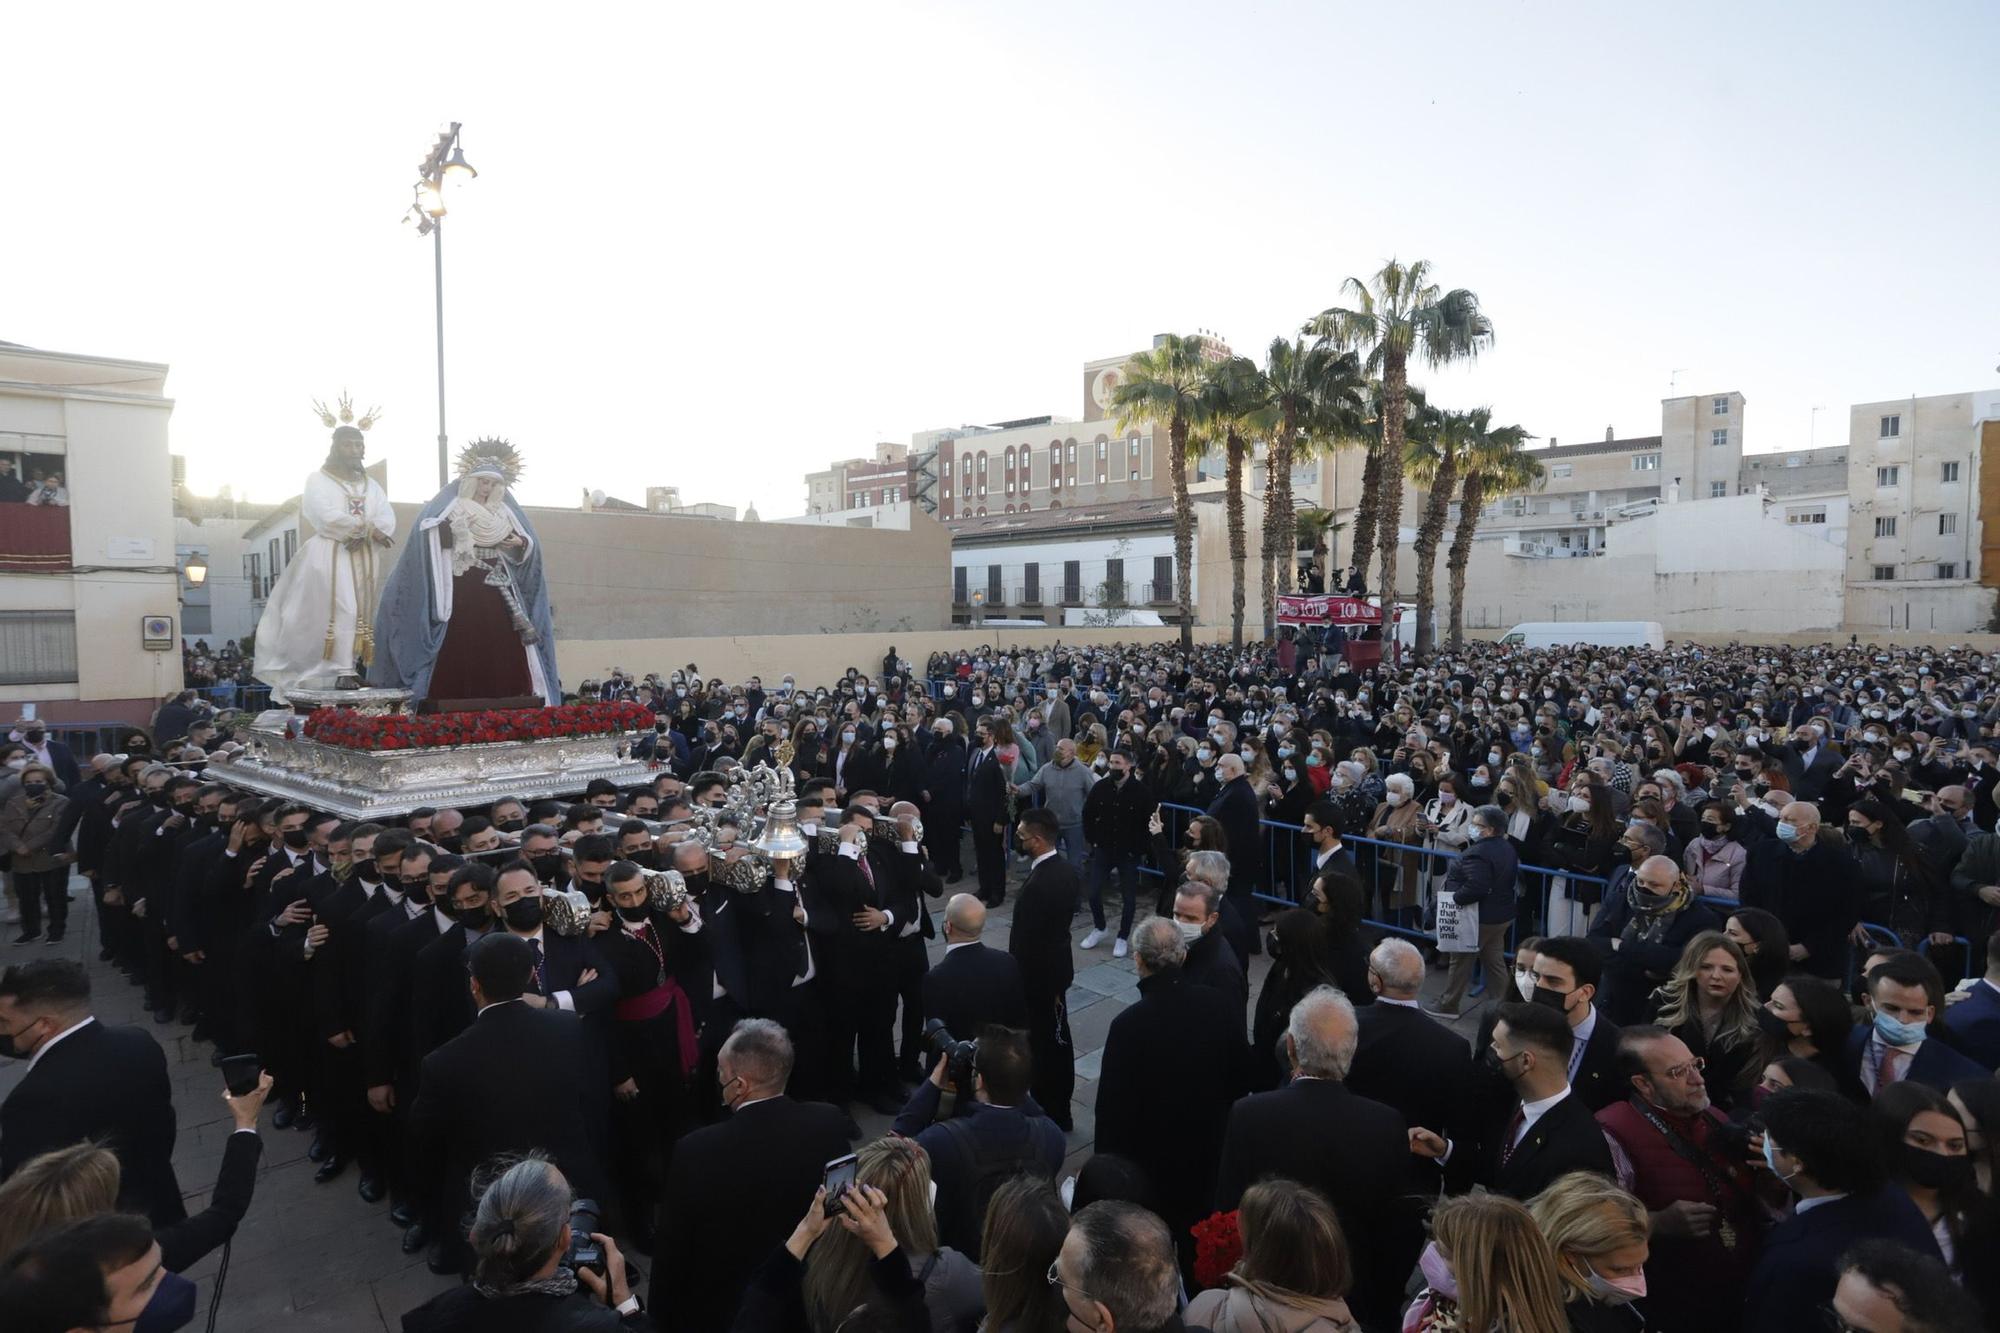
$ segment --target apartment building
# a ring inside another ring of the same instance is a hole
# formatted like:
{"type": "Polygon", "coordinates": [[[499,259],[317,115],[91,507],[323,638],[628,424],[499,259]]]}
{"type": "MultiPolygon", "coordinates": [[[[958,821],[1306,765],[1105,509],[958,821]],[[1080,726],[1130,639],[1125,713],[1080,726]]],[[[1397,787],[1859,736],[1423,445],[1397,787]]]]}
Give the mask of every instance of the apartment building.
{"type": "Polygon", "coordinates": [[[1913,397],[1852,405],[1849,412],[1846,487],[1852,501],[1853,518],[1848,551],[1847,580],[1850,585],[1896,583],[1978,583],[1982,577],[1980,503],[1983,451],[1992,444],[1994,419],[2000,416],[2000,393],[1988,392],[1913,397]]]}
{"type": "MultiPolygon", "coordinates": [[[[1488,498],[1481,532],[1505,540],[1510,554],[1559,558],[1602,554],[1609,525],[1647,513],[1662,504],[1727,497],[1739,490],[1744,446],[1744,397],[1734,391],[1663,399],[1660,434],[1621,438],[1608,426],[1603,440],[1565,445],[1556,439],[1529,451],[1545,470],[1542,486],[1488,498]]],[[[1424,491],[1406,482],[1402,519],[1411,536],[1422,509],[1424,491]]]]}
{"type": "Polygon", "coordinates": [[[148,720],[161,694],[180,686],[181,610],[168,433],[174,403],[164,390],[169,369],[164,364],[46,351],[0,342],[0,456],[10,481],[0,498],[0,706],[34,703],[53,723],[119,723],[148,720]],[[17,487],[37,480],[52,483],[61,492],[31,505],[17,487]]]}

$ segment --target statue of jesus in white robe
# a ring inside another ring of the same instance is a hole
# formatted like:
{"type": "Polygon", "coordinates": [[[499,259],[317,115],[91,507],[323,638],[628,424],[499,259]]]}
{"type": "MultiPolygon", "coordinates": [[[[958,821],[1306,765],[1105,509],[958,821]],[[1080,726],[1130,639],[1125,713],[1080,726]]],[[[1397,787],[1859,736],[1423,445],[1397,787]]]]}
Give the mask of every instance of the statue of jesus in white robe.
{"type": "Polygon", "coordinates": [[[358,688],[357,662],[365,665],[373,653],[372,616],[387,566],[380,553],[391,544],[396,528],[395,515],[381,487],[363,468],[365,437],[351,425],[337,428],[326,464],[306,480],[300,502],[301,520],[312,529],[271,590],[253,643],[255,676],[271,686],[273,702],[288,704],[290,691],[300,688],[358,688]]]}

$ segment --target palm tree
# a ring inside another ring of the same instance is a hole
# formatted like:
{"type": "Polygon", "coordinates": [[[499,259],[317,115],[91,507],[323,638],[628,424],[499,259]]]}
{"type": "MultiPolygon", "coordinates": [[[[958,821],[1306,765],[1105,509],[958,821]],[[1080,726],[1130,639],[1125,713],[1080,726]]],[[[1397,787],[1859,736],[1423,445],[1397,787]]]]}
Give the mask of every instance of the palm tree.
{"type": "Polygon", "coordinates": [[[1340,591],[1329,567],[1330,553],[1328,548],[1333,534],[1345,526],[1336,520],[1336,511],[1325,507],[1309,506],[1298,509],[1296,513],[1296,540],[1309,545],[1313,559],[1326,574],[1328,592],[1340,591]]]}
{"type": "Polygon", "coordinates": [[[1427,660],[1433,646],[1435,558],[1444,533],[1450,501],[1457,486],[1463,436],[1472,413],[1455,413],[1425,406],[1414,406],[1406,423],[1406,461],[1410,475],[1417,484],[1427,488],[1423,513],[1414,544],[1417,573],[1415,655],[1419,661],[1427,660]]]}
{"type": "Polygon", "coordinates": [[[1176,596],[1181,625],[1180,642],[1183,649],[1192,649],[1192,592],[1193,514],[1188,492],[1187,465],[1191,431],[1202,415],[1202,393],[1211,371],[1200,337],[1164,335],[1157,346],[1135,355],[1124,367],[1124,378],[1114,388],[1112,408],[1120,431],[1145,422],[1166,422],[1169,436],[1169,466],[1173,492],[1176,596]]]}
{"type": "MultiPolygon", "coordinates": [[[[1361,494],[1357,505],[1352,554],[1361,585],[1365,588],[1375,552],[1375,538],[1382,501],[1382,463],[1386,414],[1382,381],[1377,377],[1366,381],[1363,429],[1358,436],[1367,449],[1363,470],[1361,494]]],[[[1421,388],[1405,388],[1405,421],[1413,405],[1425,402],[1421,388]]]]}
{"type": "Polygon", "coordinates": [[[1459,437],[1460,466],[1464,477],[1461,488],[1459,518],[1447,559],[1450,603],[1449,640],[1455,646],[1463,642],[1463,602],[1466,570],[1486,494],[1539,488],[1546,478],[1542,464],[1521,448],[1530,435],[1519,425],[1490,428],[1490,408],[1465,414],[1459,437]]]}
{"type": "Polygon", "coordinates": [[[1261,588],[1265,641],[1276,639],[1275,593],[1292,590],[1297,534],[1291,471],[1299,455],[1351,437],[1359,428],[1362,416],[1362,378],[1358,355],[1283,337],[1272,341],[1261,380],[1262,400],[1256,417],[1259,428],[1268,434],[1266,509],[1263,533],[1264,568],[1261,588]]]}
{"type": "Polygon", "coordinates": [[[1480,313],[1477,295],[1465,288],[1445,291],[1431,281],[1429,261],[1417,260],[1406,267],[1392,257],[1369,283],[1350,276],[1341,289],[1353,305],[1329,307],[1306,324],[1304,331],[1337,348],[1366,350],[1366,367],[1382,377],[1382,445],[1377,483],[1379,497],[1374,535],[1382,560],[1382,604],[1389,619],[1396,595],[1396,569],[1405,467],[1404,434],[1408,360],[1420,354],[1431,367],[1473,358],[1492,342],[1492,323],[1480,313]]]}
{"type": "Polygon", "coordinates": [[[1235,357],[1213,367],[1201,397],[1201,416],[1193,433],[1205,448],[1221,442],[1225,455],[1225,493],[1232,580],[1232,647],[1241,650],[1245,609],[1245,568],[1247,556],[1244,505],[1244,464],[1251,450],[1247,434],[1262,399],[1262,374],[1249,358],[1235,357]]]}

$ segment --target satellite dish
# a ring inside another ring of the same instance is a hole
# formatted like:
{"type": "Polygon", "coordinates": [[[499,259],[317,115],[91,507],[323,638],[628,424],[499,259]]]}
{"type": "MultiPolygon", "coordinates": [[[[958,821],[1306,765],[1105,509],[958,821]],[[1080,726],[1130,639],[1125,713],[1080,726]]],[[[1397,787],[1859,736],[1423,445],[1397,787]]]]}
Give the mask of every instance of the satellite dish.
{"type": "Polygon", "coordinates": [[[593,507],[600,507],[605,503],[606,497],[606,493],[601,489],[593,489],[589,494],[590,502],[593,507]]]}

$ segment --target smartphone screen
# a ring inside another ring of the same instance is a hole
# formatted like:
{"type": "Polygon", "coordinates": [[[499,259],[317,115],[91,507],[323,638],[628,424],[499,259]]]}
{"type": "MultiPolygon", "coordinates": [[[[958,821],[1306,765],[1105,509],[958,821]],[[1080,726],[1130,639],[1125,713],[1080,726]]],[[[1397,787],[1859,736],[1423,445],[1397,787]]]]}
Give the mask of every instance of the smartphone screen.
{"type": "Polygon", "coordinates": [[[824,1207],[827,1215],[832,1216],[837,1213],[839,1197],[855,1184],[858,1158],[853,1153],[830,1161],[825,1164],[823,1176],[825,1191],[824,1207]]]}

